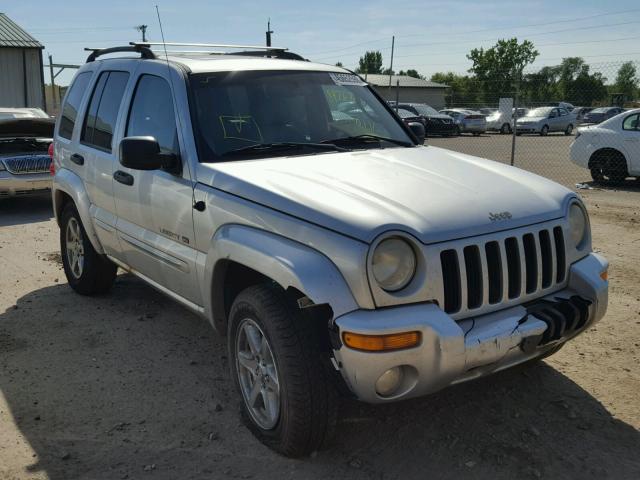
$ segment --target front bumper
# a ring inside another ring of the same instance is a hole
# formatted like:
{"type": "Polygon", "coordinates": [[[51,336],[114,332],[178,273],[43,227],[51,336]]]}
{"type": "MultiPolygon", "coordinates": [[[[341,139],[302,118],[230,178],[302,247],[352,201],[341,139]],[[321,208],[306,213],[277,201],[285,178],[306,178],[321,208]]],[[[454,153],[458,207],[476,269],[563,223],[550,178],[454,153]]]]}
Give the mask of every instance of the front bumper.
{"type": "Polygon", "coordinates": [[[36,194],[44,192],[51,189],[52,183],[52,176],[48,173],[39,173],[33,174],[15,175],[5,171],[0,171],[0,197],[36,194]]]}
{"type": "Polygon", "coordinates": [[[599,276],[608,268],[608,263],[603,257],[592,253],[571,266],[568,285],[563,289],[539,300],[555,301],[576,296],[588,301],[588,314],[583,325],[558,339],[536,348],[524,347],[545,334],[547,323],[521,305],[485,315],[456,322],[433,303],[416,304],[376,310],[360,310],[343,315],[335,321],[341,339],[344,331],[372,335],[417,331],[421,332],[422,342],[414,348],[381,353],[356,350],[343,345],[334,351],[337,364],[348,386],[359,399],[371,403],[380,403],[429,394],[450,385],[487,375],[540,356],[551,349],[577,335],[604,316],[608,300],[608,283],[599,276]],[[375,383],[384,372],[400,365],[405,373],[401,386],[392,396],[382,397],[376,392],[375,383]]]}
{"type": "Polygon", "coordinates": [[[453,122],[449,123],[444,123],[433,121],[427,121],[425,127],[427,135],[452,135],[457,133],[457,126],[453,122]]]}
{"type": "Polygon", "coordinates": [[[527,125],[517,124],[516,127],[516,132],[519,133],[540,133],[541,129],[541,126],[537,124],[533,124],[527,125]]]}

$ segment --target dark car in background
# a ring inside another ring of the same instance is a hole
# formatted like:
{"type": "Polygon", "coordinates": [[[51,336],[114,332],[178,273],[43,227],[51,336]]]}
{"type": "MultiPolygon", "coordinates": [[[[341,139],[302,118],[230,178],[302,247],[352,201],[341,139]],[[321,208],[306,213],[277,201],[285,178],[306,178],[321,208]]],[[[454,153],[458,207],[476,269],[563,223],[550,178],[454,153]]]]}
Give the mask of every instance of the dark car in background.
{"type": "Polygon", "coordinates": [[[440,113],[429,105],[418,103],[402,103],[398,104],[398,109],[403,109],[412,113],[422,118],[426,133],[427,136],[432,135],[453,136],[458,134],[456,125],[452,117],[445,114],[440,113]]]}
{"type": "Polygon", "coordinates": [[[576,119],[578,123],[584,123],[584,119],[585,115],[592,111],[595,107],[586,107],[576,106],[572,111],[572,113],[576,115],[576,119]]]}
{"type": "Polygon", "coordinates": [[[624,111],[624,108],[618,107],[598,107],[600,108],[595,108],[583,116],[582,121],[583,124],[598,124],[615,116],[624,111]]]}
{"type": "Polygon", "coordinates": [[[413,112],[402,108],[395,108],[394,106],[394,110],[402,120],[416,135],[423,144],[426,136],[424,135],[417,135],[413,129],[411,124],[418,123],[424,126],[425,123],[423,118],[419,115],[417,115],[413,112]]]}

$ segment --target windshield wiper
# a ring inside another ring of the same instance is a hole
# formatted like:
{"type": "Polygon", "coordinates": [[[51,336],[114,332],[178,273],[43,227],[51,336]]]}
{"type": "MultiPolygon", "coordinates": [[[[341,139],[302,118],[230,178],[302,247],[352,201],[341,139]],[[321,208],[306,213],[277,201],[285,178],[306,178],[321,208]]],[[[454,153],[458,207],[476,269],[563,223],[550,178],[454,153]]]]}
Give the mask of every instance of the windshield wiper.
{"type": "Polygon", "coordinates": [[[322,151],[337,151],[342,152],[349,151],[349,149],[330,143],[316,143],[294,142],[273,142],[271,143],[260,143],[247,146],[225,152],[222,156],[238,155],[248,153],[258,153],[274,151],[302,150],[306,149],[322,151]]]}
{"type": "Polygon", "coordinates": [[[361,134],[359,135],[351,136],[328,140],[323,141],[322,143],[333,144],[347,144],[351,145],[356,144],[369,143],[373,141],[377,142],[384,141],[405,147],[413,146],[413,143],[405,141],[387,137],[380,136],[372,134],[361,134]]]}

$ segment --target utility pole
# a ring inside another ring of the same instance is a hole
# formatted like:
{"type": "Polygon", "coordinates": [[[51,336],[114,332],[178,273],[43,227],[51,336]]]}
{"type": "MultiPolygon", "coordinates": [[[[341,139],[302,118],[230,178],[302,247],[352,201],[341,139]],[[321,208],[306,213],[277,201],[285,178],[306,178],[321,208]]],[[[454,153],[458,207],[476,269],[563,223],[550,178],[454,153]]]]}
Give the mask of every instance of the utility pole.
{"type": "Polygon", "coordinates": [[[513,116],[512,139],[510,165],[514,166],[515,161],[516,143],[517,130],[518,110],[518,100],[519,94],[520,82],[522,75],[522,69],[514,71],[515,82],[514,103],[513,101],[514,111],[513,116]]]}
{"type": "Polygon", "coordinates": [[[55,79],[53,67],[52,55],[48,55],[50,71],[51,87],[52,109],[54,112],[57,107],[56,97],[55,84],[55,79]]]}
{"type": "Polygon", "coordinates": [[[135,27],[136,29],[142,33],[142,41],[143,43],[147,42],[146,33],[148,26],[143,24],[135,27]]]}
{"type": "Polygon", "coordinates": [[[266,38],[266,45],[267,47],[271,47],[272,46],[271,39],[271,34],[275,32],[271,30],[270,23],[270,19],[269,17],[267,25],[266,38]]]}
{"type": "Polygon", "coordinates": [[[392,85],[393,63],[394,54],[394,50],[395,36],[392,36],[391,57],[389,72],[389,83],[388,88],[389,86],[389,91],[391,91],[392,85]]]}

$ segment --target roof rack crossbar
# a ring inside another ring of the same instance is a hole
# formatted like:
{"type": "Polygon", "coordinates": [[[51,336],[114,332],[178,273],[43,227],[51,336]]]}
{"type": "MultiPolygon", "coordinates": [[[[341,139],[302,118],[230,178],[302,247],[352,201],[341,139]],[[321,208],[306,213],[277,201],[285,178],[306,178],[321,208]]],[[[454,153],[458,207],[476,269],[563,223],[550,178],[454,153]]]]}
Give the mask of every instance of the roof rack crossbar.
{"type": "Polygon", "coordinates": [[[147,47],[155,46],[184,47],[216,48],[235,49],[251,49],[256,50],[279,51],[287,51],[289,48],[268,46],[245,45],[223,44],[192,43],[168,42],[130,42],[130,45],[134,46],[147,47]]]}
{"type": "Polygon", "coordinates": [[[100,56],[112,53],[131,52],[140,53],[142,59],[153,59],[157,58],[151,49],[143,45],[132,45],[128,46],[123,46],[104,48],[86,48],[83,50],[92,52],[87,58],[86,63],[92,62],[100,56]]]}

